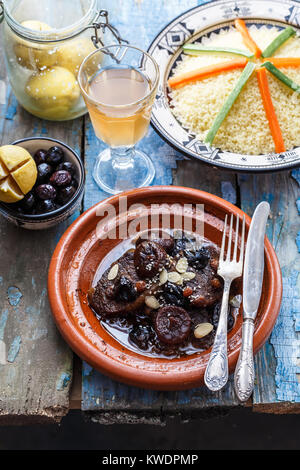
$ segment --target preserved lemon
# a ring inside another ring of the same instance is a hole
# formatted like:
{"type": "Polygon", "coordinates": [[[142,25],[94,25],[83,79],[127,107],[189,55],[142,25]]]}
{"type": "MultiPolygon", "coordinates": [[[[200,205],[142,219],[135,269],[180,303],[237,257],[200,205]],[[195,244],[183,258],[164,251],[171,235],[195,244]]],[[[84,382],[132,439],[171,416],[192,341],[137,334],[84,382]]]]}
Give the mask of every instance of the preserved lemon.
{"type": "Polygon", "coordinates": [[[34,160],[27,150],[21,147],[13,145],[6,145],[1,147],[0,148],[0,201],[8,203],[13,203],[23,199],[24,195],[28,193],[33,187],[37,178],[37,169],[34,160]]]}
{"type": "MultiPolygon", "coordinates": [[[[40,110],[40,116],[46,119],[63,119],[68,116],[71,109],[80,96],[80,90],[74,75],[67,69],[59,66],[55,66],[32,76],[27,83],[25,90],[29,96],[33,99],[36,105],[40,110]]],[[[39,113],[34,109],[34,115],[39,113]]]]}
{"type": "Polygon", "coordinates": [[[58,48],[57,53],[57,60],[59,65],[66,68],[70,71],[76,76],[77,76],[81,64],[86,56],[87,56],[96,49],[90,38],[81,38],[81,39],[70,41],[64,44],[58,48]]]}
{"type": "MultiPolygon", "coordinates": [[[[23,66],[29,69],[42,69],[46,67],[51,67],[57,63],[57,47],[52,45],[47,45],[37,44],[28,41],[22,40],[18,38],[14,47],[14,51],[17,58],[18,63],[23,66]]],[[[22,22],[21,25],[31,30],[44,32],[52,29],[48,24],[39,21],[31,20],[22,22]]]]}

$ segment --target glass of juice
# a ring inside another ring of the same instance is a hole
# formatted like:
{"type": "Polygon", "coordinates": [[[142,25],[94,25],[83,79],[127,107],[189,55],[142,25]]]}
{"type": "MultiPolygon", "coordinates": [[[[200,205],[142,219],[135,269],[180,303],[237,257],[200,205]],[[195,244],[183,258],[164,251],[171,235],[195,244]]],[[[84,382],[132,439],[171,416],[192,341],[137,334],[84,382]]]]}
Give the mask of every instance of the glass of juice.
{"type": "Polygon", "coordinates": [[[155,173],[154,166],[150,158],[143,151],[135,149],[135,144],[143,138],[148,130],[151,114],[151,109],[155,98],[159,76],[159,67],[153,58],[145,52],[135,47],[127,45],[110,45],[97,50],[86,57],[82,64],[78,75],[78,79],[82,94],[87,106],[96,136],[109,146],[98,155],[93,175],[96,182],[106,192],[114,194],[130,189],[149,185],[153,180],[155,173]]]}

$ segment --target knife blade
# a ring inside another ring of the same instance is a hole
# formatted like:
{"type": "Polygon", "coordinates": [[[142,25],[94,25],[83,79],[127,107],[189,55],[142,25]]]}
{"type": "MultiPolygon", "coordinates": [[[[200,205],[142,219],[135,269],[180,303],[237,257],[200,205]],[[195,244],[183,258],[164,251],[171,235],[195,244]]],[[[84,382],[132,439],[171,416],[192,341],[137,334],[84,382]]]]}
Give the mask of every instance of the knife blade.
{"type": "Polygon", "coordinates": [[[250,225],[250,229],[248,234],[245,254],[243,280],[243,297],[244,319],[248,318],[255,319],[261,295],[264,270],[264,240],[267,220],[270,212],[270,207],[267,202],[263,201],[256,208],[250,225]]]}
{"type": "Polygon", "coordinates": [[[247,240],[244,265],[243,280],[243,314],[242,337],[242,344],[234,376],[234,383],[236,395],[241,402],[245,401],[251,396],[254,385],[253,337],[254,331],[254,321],[256,317],[261,296],[264,270],[264,241],[266,226],[270,210],[270,205],[263,200],[256,208],[251,222],[247,240]]]}

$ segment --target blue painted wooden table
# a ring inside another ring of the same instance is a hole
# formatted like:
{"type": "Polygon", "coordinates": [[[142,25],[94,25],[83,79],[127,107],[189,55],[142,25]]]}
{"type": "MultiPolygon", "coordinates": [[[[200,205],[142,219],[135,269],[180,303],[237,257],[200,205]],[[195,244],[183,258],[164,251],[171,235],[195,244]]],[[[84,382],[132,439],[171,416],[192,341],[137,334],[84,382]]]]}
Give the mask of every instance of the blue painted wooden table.
{"type": "MultiPolygon", "coordinates": [[[[18,422],[26,420],[49,421],[58,420],[69,411],[72,376],[75,374],[76,389],[71,396],[79,399],[80,408],[95,421],[107,423],[120,422],[142,422],[161,423],[169,416],[180,414],[185,419],[207,412],[238,406],[232,387],[232,377],[224,391],[212,394],[203,387],[184,392],[154,392],[126,386],[106,378],[87,364],[82,364],[82,380],[78,379],[80,365],[78,359],[72,369],[72,354],[56,330],[52,320],[47,300],[46,285],[47,268],[51,254],[60,236],[71,221],[45,233],[28,233],[0,220],[0,347],[6,347],[6,360],[0,362],[0,422],[18,422]]],[[[300,411],[300,350],[299,346],[300,318],[299,272],[300,268],[300,170],[272,175],[239,175],[207,167],[197,161],[187,159],[167,145],[151,128],[148,134],[139,145],[152,157],[156,170],[155,184],[178,184],[202,189],[218,195],[238,205],[251,216],[257,202],[263,199],[270,202],[272,213],[268,226],[268,236],[275,248],[282,267],[284,289],[282,306],[278,320],[268,342],[256,357],[256,382],[252,402],[247,403],[255,410],[279,413],[300,411]]],[[[25,136],[38,135],[54,137],[65,141],[79,152],[84,160],[87,179],[82,212],[108,195],[98,189],[92,177],[92,170],[96,156],[102,146],[96,139],[88,117],[63,124],[46,122],[31,116],[18,106],[8,84],[5,69],[0,67],[0,121],[1,145],[25,136]]],[[[184,11],[204,2],[200,0],[101,0],[101,8],[107,9],[113,23],[131,43],[146,49],[154,37],[166,23],[184,11]]]]}

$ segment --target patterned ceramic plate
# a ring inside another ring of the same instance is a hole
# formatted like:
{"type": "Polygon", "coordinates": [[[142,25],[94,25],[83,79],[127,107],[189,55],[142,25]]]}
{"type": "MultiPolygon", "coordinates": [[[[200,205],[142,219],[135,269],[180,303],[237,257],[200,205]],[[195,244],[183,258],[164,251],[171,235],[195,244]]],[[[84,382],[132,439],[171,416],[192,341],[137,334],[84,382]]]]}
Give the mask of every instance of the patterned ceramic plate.
{"type": "Polygon", "coordinates": [[[221,0],[204,4],[188,11],[174,20],[162,30],[154,40],[149,49],[149,53],[155,58],[159,65],[161,74],[157,97],[153,109],[152,124],[159,134],[169,143],[182,152],[212,165],[237,171],[258,172],[263,172],[289,169],[300,165],[300,148],[298,147],[280,154],[275,153],[260,155],[245,155],[223,151],[217,148],[213,148],[197,139],[196,135],[191,133],[181,125],[172,113],[169,104],[168,92],[166,83],[182,52],[181,46],[187,42],[192,42],[212,32],[216,33],[230,27],[236,17],[244,18],[248,24],[277,26],[282,29],[287,23],[296,27],[300,27],[300,5],[299,1],[283,0],[256,0],[236,1],[221,0]]]}

